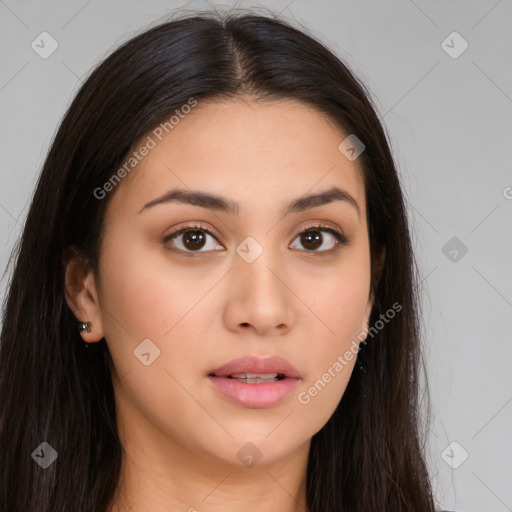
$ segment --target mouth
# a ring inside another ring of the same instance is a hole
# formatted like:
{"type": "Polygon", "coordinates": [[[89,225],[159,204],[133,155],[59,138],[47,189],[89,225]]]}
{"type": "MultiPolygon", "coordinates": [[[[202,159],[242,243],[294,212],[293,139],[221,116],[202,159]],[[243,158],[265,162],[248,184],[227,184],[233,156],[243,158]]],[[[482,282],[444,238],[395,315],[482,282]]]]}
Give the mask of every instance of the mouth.
{"type": "Polygon", "coordinates": [[[280,380],[284,378],[289,378],[302,379],[299,371],[287,361],[281,357],[271,356],[264,358],[253,356],[245,356],[233,360],[211,371],[208,376],[239,379],[280,380]]]}
{"type": "Polygon", "coordinates": [[[285,360],[274,356],[263,359],[252,356],[247,356],[232,361],[210,372],[208,378],[222,398],[241,406],[251,408],[262,408],[273,407],[287,398],[302,379],[298,370],[285,360]]]}

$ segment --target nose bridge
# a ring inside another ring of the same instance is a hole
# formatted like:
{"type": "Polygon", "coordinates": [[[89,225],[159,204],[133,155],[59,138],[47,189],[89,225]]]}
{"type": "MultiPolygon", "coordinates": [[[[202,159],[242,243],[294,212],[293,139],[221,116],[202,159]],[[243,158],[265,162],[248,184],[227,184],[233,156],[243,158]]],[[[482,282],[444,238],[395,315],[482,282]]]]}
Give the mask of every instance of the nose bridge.
{"type": "Polygon", "coordinates": [[[273,295],[282,293],[283,284],[276,274],[280,273],[283,266],[279,263],[277,254],[273,251],[268,242],[269,236],[265,241],[266,245],[264,246],[260,236],[259,241],[252,236],[248,236],[237,246],[236,251],[237,255],[235,265],[237,277],[241,279],[243,284],[248,287],[254,287],[253,293],[260,290],[264,292],[272,292],[273,295]]]}
{"type": "Polygon", "coordinates": [[[236,307],[240,314],[238,318],[239,323],[251,323],[257,330],[265,330],[289,323],[290,302],[291,294],[285,283],[284,266],[279,260],[279,255],[270,246],[266,247],[254,237],[247,237],[237,246],[234,267],[231,299],[238,303],[236,307]]]}

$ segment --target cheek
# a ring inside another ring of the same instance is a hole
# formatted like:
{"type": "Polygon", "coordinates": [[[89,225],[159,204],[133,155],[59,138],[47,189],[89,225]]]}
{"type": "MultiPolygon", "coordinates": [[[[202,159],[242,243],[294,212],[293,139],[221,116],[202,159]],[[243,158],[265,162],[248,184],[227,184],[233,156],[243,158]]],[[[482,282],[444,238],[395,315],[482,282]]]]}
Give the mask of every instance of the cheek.
{"type": "MultiPolygon", "coordinates": [[[[303,388],[304,394],[298,397],[298,402],[315,409],[321,414],[328,412],[327,419],[335,408],[342,396],[347,385],[354,367],[360,341],[365,337],[363,330],[369,295],[370,279],[369,259],[365,258],[365,252],[345,260],[345,266],[341,265],[339,271],[330,275],[329,279],[320,282],[304,297],[308,297],[307,303],[311,310],[305,329],[309,333],[307,365],[308,370],[303,388]]],[[[306,293],[305,284],[302,293],[306,293]]]]}
{"type": "Polygon", "coordinates": [[[353,338],[361,334],[362,329],[365,324],[365,318],[370,292],[370,263],[366,251],[353,251],[342,258],[341,263],[329,273],[324,273],[313,278],[305,279],[300,292],[305,299],[305,303],[309,306],[312,313],[309,317],[312,323],[316,317],[318,339],[325,340],[325,345],[331,347],[340,349],[353,338]]]}
{"type": "Polygon", "coordinates": [[[312,436],[325,425],[334,412],[343,396],[355,365],[360,339],[362,320],[367,303],[368,291],[366,287],[367,279],[363,271],[361,275],[354,273],[333,283],[329,286],[323,286],[321,294],[314,302],[312,309],[318,317],[310,315],[306,328],[310,338],[304,346],[304,351],[307,355],[303,382],[295,400],[304,421],[304,428],[313,429],[312,436]]]}
{"type": "Polygon", "coordinates": [[[116,323],[122,322],[127,331],[137,337],[153,335],[160,338],[173,329],[184,316],[193,311],[194,305],[207,294],[213,283],[208,274],[173,264],[171,258],[167,260],[162,248],[150,248],[146,249],[136,246],[124,249],[127,245],[118,240],[113,240],[104,253],[103,266],[103,302],[115,318],[106,318],[109,325],[115,327],[116,323]]]}
{"type": "Polygon", "coordinates": [[[204,345],[205,319],[216,317],[214,309],[220,307],[213,294],[209,292],[220,279],[216,272],[202,272],[193,266],[177,265],[160,250],[132,247],[118,239],[111,239],[105,248],[101,265],[102,283],[101,305],[104,333],[119,374],[124,374],[140,364],[134,357],[134,352],[143,340],[149,339],[160,351],[160,365],[178,372],[188,364],[197,365],[197,350],[204,345]],[[172,345],[172,355],[169,349],[172,345]]]}

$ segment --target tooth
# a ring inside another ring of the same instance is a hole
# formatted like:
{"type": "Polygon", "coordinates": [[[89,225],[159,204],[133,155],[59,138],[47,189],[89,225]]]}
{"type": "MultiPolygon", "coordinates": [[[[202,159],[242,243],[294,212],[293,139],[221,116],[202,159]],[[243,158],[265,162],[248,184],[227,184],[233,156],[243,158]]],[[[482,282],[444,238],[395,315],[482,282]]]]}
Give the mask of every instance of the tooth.
{"type": "Polygon", "coordinates": [[[257,378],[264,379],[272,379],[278,376],[278,373],[264,374],[245,373],[242,373],[238,374],[233,374],[229,376],[233,378],[253,379],[257,378]]]}
{"type": "Polygon", "coordinates": [[[278,373],[268,374],[252,374],[249,373],[245,374],[234,374],[229,377],[243,383],[255,384],[275,382],[279,381],[278,373]]]}
{"type": "Polygon", "coordinates": [[[235,380],[239,382],[253,384],[268,383],[272,382],[276,382],[279,380],[276,378],[267,379],[253,378],[236,378],[235,380]]]}

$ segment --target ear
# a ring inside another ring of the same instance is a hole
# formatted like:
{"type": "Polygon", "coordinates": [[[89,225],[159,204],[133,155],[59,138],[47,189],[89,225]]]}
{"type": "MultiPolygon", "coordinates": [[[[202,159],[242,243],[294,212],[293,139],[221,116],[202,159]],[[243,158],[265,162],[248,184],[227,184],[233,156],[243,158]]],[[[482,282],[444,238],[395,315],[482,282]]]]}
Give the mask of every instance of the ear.
{"type": "Polygon", "coordinates": [[[369,322],[375,298],[375,291],[381,276],[385,261],[386,249],[387,248],[383,247],[380,252],[377,256],[373,266],[372,278],[373,286],[371,286],[370,294],[365,311],[362,326],[362,331],[367,332],[369,328],[369,322]]]}
{"type": "Polygon", "coordinates": [[[80,332],[80,335],[85,342],[95,342],[100,341],[103,337],[103,331],[101,309],[98,298],[97,290],[94,273],[89,267],[85,258],[77,251],[71,247],[67,247],[63,253],[62,264],[64,276],[65,298],[68,305],[73,312],[78,322],[91,322],[91,333],[80,332]]]}

